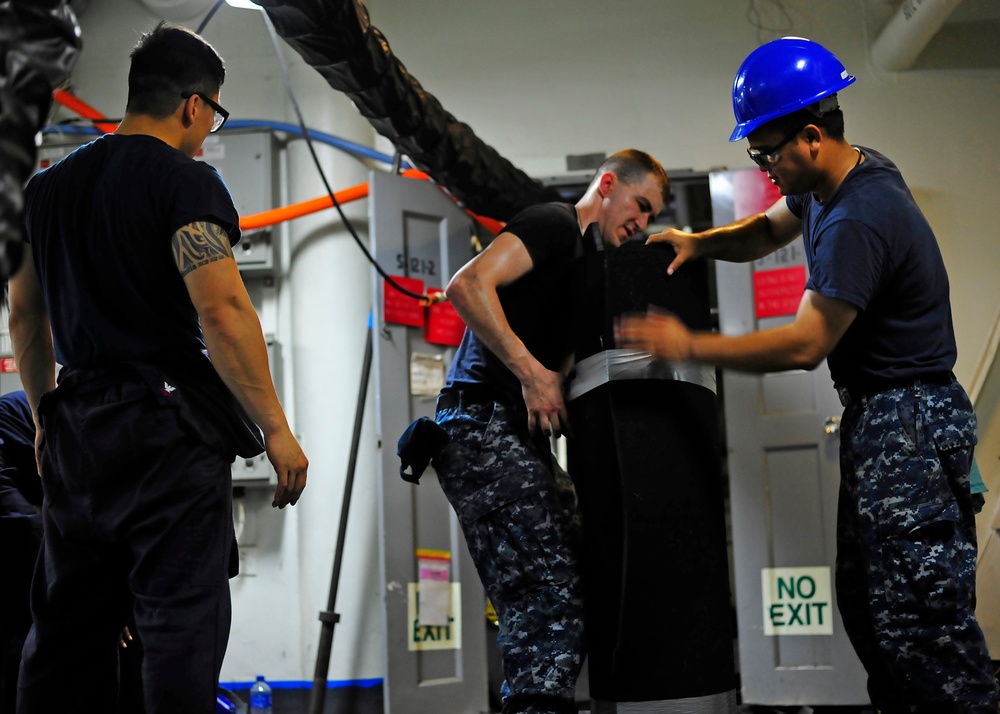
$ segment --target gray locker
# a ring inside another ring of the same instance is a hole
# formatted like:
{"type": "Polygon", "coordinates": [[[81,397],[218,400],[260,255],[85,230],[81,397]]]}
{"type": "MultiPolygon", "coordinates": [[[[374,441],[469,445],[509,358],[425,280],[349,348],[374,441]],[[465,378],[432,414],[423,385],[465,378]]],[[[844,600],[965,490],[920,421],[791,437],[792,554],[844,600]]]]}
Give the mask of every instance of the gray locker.
{"type": "MultiPolygon", "coordinates": [[[[430,467],[416,486],[401,480],[395,442],[413,419],[433,415],[436,392],[432,385],[443,378],[454,350],[425,341],[422,328],[385,322],[384,280],[374,277],[375,330],[374,370],[377,420],[381,443],[379,483],[380,536],[386,641],[385,710],[388,714],[476,714],[487,711],[485,596],[456,518],[430,467]],[[450,619],[447,629],[429,630],[420,624],[416,608],[418,572],[417,548],[450,553],[451,587],[450,619]]],[[[382,173],[370,174],[371,241],[375,258],[391,275],[422,280],[426,288],[443,288],[456,270],[472,257],[470,239],[473,233],[472,220],[433,185],[382,173]]]]}

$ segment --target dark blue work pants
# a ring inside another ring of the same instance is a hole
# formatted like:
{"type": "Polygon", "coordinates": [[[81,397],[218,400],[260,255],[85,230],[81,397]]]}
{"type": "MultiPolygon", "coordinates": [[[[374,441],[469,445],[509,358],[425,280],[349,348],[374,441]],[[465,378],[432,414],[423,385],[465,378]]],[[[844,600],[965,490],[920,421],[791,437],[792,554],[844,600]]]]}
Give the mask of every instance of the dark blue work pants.
{"type": "Polygon", "coordinates": [[[874,706],[887,714],[914,711],[929,714],[968,714],[997,711],[997,685],[983,635],[975,617],[976,528],[969,479],[973,449],[977,439],[976,417],[963,387],[954,382],[950,385],[922,384],[886,390],[847,405],[841,427],[841,486],[838,521],[837,594],[845,629],[869,675],[868,688],[874,706]]]}
{"type": "Polygon", "coordinates": [[[498,636],[504,667],[503,714],[562,714],[576,711],[574,700],[575,685],[585,654],[581,552],[582,532],[573,483],[545,448],[530,443],[521,433],[520,418],[501,404],[491,403],[464,405],[439,411],[436,418],[452,439],[433,461],[442,489],[458,515],[470,552],[486,591],[498,614],[500,630],[498,636]]]}
{"type": "Polygon", "coordinates": [[[215,693],[229,634],[231,607],[227,568],[233,539],[230,464],[181,419],[179,410],[137,378],[47,394],[40,409],[45,436],[42,467],[44,539],[32,585],[31,602],[33,625],[24,650],[19,683],[18,714],[114,712],[117,705],[117,651],[119,634],[133,612],[144,645],[143,680],[147,713],[209,714],[215,711],[215,693]]]}

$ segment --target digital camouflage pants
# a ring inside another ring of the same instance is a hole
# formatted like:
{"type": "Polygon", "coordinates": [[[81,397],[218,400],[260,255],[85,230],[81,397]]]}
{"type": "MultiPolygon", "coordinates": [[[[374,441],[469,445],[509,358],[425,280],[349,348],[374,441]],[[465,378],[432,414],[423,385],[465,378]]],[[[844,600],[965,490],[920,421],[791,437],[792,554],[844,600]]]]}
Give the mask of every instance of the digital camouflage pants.
{"type": "Polygon", "coordinates": [[[573,484],[548,451],[527,440],[512,411],[497,403],[462,405],[437,412],[436,420],[449,434],[452,440],[433,461],[441,486],[458,515],[469,548],[484,587],[497,612],[500,628],[498,639],[504,665],[503,714],[552,714],[575,713],[574,694],[576,680],[585,654],[580,553],[582,537],[573,484]]]}
{"type": "Polygon", "coordinates": [[[967,395],[957,381],[949,385],[920,385],[891,389],[847,404],[841,430],[841,484],[838,519],[837,596],[846,631],[868,674],[868,690],[873,704],[882,712],[997,713],[997,687],[985,641],[975,617],[976,530],[968,477],[977,436],[976,418],[967,395]]]}

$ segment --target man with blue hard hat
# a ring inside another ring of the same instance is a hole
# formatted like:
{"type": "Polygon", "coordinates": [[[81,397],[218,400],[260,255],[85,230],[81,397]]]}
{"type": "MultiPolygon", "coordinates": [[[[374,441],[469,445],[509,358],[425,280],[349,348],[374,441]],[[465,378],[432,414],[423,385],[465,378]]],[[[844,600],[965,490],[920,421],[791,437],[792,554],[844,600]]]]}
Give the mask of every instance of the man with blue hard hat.
{"type": "Polygon", "coordinates": [[[837,533],[837,598],[847,633],[869,676],[867,691],[880,712],[997,712],[997,684],[984,638],[975,616],[976,529],[969,477],[977,435],[976,417],[967,394],[951,373],[957,356],[946,271],[935,236],[894,164],[875,150],[847,143],[837,93],[856,81],[833,54],[815,42],[792,36],[767,43],[750,54],[739,69],[732,90],[737,123],[730,140],[748,139],[748,155],[784,195],[768,211],[695,235],[671,229],[649,240],[671,242],[677,253],[668,273],[697,256],[744,262],[759,259],[803,235],[810,277],[795,318],[790,324],[739,336],[692,332],[671,315],[625,316],[619,324],[619,340],[672,362],[698,362],[754,373],[816,368],[825,358],[845,409],[841,425],[841,479],[837,533]]]}

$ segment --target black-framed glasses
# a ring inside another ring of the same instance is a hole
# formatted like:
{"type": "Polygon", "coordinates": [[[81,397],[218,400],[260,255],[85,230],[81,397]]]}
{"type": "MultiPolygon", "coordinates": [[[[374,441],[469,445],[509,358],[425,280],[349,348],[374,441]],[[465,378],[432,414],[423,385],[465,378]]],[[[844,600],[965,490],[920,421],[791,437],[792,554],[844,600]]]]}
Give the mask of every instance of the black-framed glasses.
{"type": "Polygon", "coordinates": [[[802,127],[785,135],[783,139],[777,144],[767,149],[757,149],[747,148],[747,152],[752,161],[760,168],[767,169],[776,163],[779,157],[779,151],[802,131],[802,127]]]}
{"type": "Polygon", "coordinates": [[[181,97],[185,99],[196,95],[208,104],[215,111],[213,125],[209,133],[213,133],[222,128],[229,116],[229,112],[216,102],[204,93],[195,91],[196,92],[182,92],[181,97]]]}

